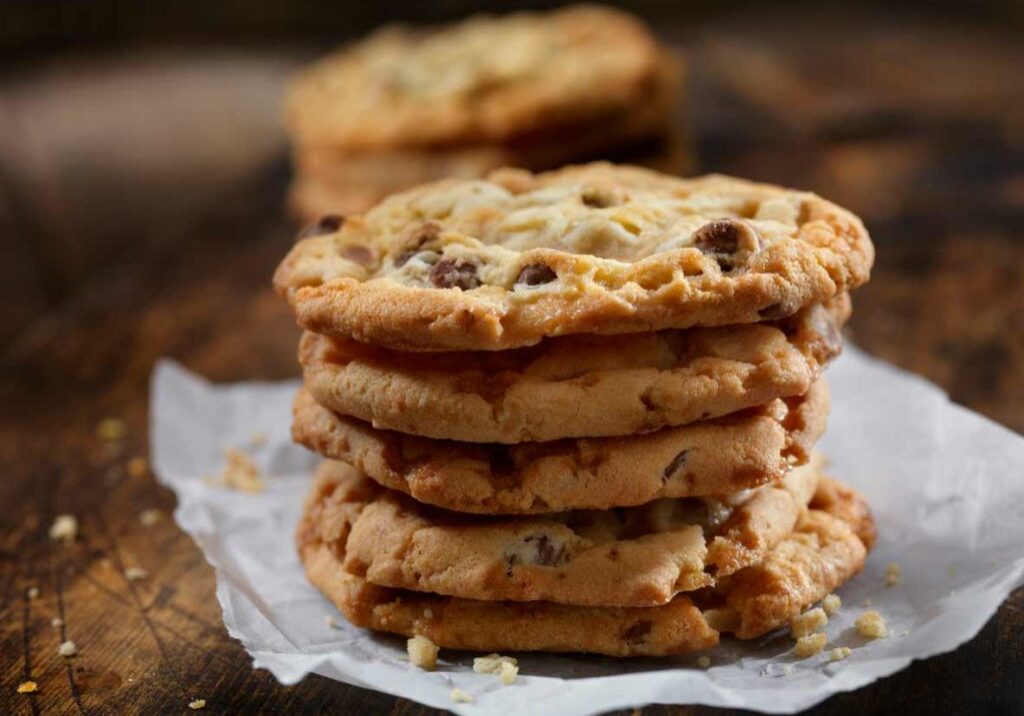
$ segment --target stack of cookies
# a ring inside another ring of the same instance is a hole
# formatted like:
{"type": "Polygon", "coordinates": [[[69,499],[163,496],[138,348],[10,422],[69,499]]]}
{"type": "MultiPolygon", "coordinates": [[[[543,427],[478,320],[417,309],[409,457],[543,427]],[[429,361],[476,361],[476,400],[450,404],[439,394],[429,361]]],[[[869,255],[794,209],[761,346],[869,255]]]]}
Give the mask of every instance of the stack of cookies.
{"type": "Polygon", "coordinates": [[[535,170],[550,169],[572,162],[606,158],[644,164],[675,173],[682,170],[685,156],[674,116],[682,64],[660,45],[639,19],[610,8],[578,6],[552,12],[476,18],[430,31],[389,27],[314,64],[297,79],[287,101],[286,121],[292,145],[296,177],[290,193],[291,208],[298,217],[310,222],[328,213],[361,213],[387,195],[425,182],[446,177],[479,178],[503,165],[535,170]]]}
{"type": "Polygon", "coordinates": [[[589,652],[620,656],[679,653],[712,647],[724,632],[747,640],[778,628],[859,572],[874,535],[869,510],[857,493],[824,475],[812,448],[824,431],[830,402],[822,371],[840,349],[840,327],[851,312],[848,291],[867,280],[874,252],[865,228],[853,214],[814,195],[720,176],[684,180],[638,168],[599,163],[538,174],[502,169],[481,180],[440,180],[390,197],[365,214],[316,223],[278,268],[274,282],[306,330],[299,348],[305,383],[294,405],[293,437],[325,457],[297,531],[298,548],[310,580],[357,626],[429,639],[442,647],[488,651],[525,650],[589,652]]]}

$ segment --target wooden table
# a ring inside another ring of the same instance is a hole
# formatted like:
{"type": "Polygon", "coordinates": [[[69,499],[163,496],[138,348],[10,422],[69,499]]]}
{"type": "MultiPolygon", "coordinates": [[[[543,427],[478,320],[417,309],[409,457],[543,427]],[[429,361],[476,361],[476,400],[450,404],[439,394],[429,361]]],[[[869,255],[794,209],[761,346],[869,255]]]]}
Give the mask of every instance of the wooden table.
{"type": "MultiPolygon", "coordinates": [[[[0,714],[188,713],[187,702],[204,697],[208,713],[426,713],[416,704],[315,677],[289,689],[250,667],[248,657],[223,629],[211,572],[194,544],[169,520],[174,498],[131,458],[146,455],[147,381],[155,358],[168,354],[215,381],[295,376],[295,330],[288,312],[268,289],[269,275],[295,233],[280,210],[288,173],[276,109],[281,83],[303,54],[302,50],[147,52],[104,58],[62,58],[0,83],[0,234],[5,245],[0,277],[3,305],[0,407],[0,714]],[[58,546],[46,534],[56,514],[76,514],[80,539],[58,546]],[[94,429],[107,416],[125,421],[126,436],[112,444],[98,438],[94,429]],[[56,653],[63,639],[73,639],[81,654],[68,662],[56,653]],[[15,686],[31,677],[40,687],[33,696],[15,694],[15,686]],[[145,565],[148,579],[128,581],[124,570],[145,565]],[[164,518],[146,527],[139,514],[155,507],[164,518]]],[[[720,19],[671,34],[693,60],[689,117],[701,170],[718,170],[814,189],[862,213],[879,248],[873,281],[856,295],[850,334],[865,350],[939,382],[954,399],[1018,431],[1024,430],[1024,60],[1020,40],[997,28],[914,17],[801,15],[720,19]]],[[[835,696],[815,713],[1024,713],[1024,591],[1015,593],[974,641],[854,693],[835,696]]],[[[709,713],[709,707],[648,707],[643,713],[709,713]]]]}

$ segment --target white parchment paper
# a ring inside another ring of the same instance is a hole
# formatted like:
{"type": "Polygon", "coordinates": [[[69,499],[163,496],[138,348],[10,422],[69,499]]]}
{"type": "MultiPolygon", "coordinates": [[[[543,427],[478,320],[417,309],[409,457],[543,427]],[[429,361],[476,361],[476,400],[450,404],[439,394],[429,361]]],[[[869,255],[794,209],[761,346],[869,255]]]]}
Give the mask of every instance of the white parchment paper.
{"type": "Polygon", "coordinates": [[[311,672],[465,714],[515,714],[574,716],[651,703],[719,705],[780,713],[802,710],[837,692],[854,689],[902,669],[913,660],[949,651],[976,635],[1011,590],[1024,582],[1024,438],[950,402],[938,387],[849,348],[828,372],[834,406],[822,448],[831,459],[831,473],[867,494],[878,522],[880,539],[863,573],[839,591],[845,607],[828,625],[829,648],[849,645],[853,654],[842,662],[829,662],[826,652],[804,661],[792,657],[792,638],[777,634],[754,643],[726,640],[712,653],[710,669],[697,668],[696,656],[635,660],[580,656],[520,655],[520,676],[512,686],[502,687],[496,676],[472,673],[472,654],[443,651],[440,667],[432,673],[413,668],[406,659],[403,639],[372,634],[349,626],[332,605],[307,583],[294,551],[292,534],[316,458],[289,441],[290,404],[298,383],[213,385],[166,360],[157,366],[151,387],[151,442],[154,466],[160,480],[178,494],[177,523],[193,537],[217,573],[217,593],[229,633],[242,642],[255,663],[290,685],[311,672]],[[267,490],[256,495],[206,485],[201,477],[218,472],[228,446],[250,453],[267,477],[267,490]],[[867,600],[888,619],[890,637],[871,642],[860,639],[851,625],[867,600]],[[887,589],[883,572],[891,561],[902,565],[902,585],[887,589]],[[472,695],[472,704],[454,704],[449,695],[455,686],[472,695]],[[253,445],[252,436],[261,432],[268,440],[253,445]],[[337,619],[337,629],[325,623],[327,614],[337,619]]]}

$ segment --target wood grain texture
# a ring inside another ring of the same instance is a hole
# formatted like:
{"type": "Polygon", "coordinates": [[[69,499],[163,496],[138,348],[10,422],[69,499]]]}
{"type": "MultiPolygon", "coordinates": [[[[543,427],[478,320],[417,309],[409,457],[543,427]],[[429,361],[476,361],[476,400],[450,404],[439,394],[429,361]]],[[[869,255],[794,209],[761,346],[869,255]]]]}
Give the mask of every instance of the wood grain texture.
{"type": "MultiPolygon", "coordinates": [[[[186,704],[197,697],[208,701],[204,713],[436,713],[405,701],[312,676],[293,688],[253,669],[239,644],[228,637],[214,595],[213,571],[169,517],[175,502],[149,475],[128,473],[128,460],[146,454],[147,384],[154,359],[165,354],[214,380],[275,379],[296,375],[295,346],[299,336],[286,307],[269,290],[269,273],[292,242],[281,205],[288,172],[275,122],[276,97],[266,89],[268,67],[291,67],[291,57],[242,58],[217,80],[235,90],[206,93],[201,114],[164,101],[165,125],[179,128],[174,152],[135,150],[155,160],[111,178],[102,161],[103,143],[124,144],[98,114],[88,141],[94,145],[72,162],[68,146],[34,130],[27,166],[22,153],[0,153],[0,228],[6,245],[1,300],[11,311],[0,356],[0,714],[190,714],[186,704]],[[52,544],[46,532],[57,514],[72,513],[80,518],[80,537],[73,545],[52,544]],[[96,423],[116,415],[129,429],[118,450],[95,435],[96,423]],[[236,132],[228,145],[180,140],[219,121],[236,132]],[[58,645],[72,639],[81,653],[69,661],[57,656],[58,645]],[[238,123],[239,91],[258,120],[238,123]],[[40,685],[34,696],[15,694],[16,685],[30,677],[40,685]],[[145,527],[139,513],[157,507],[164,519],[145,527]],[[131,566],[148,569],[146,580],[130,581],[123,574],[131,566]]],[[[944,73],[942,63],[898,62],[905,33],[877,17],[856,17],[856,33],[842,34],[834,19],[797,14],[775,19],[787,32],[764,32],[760,18],[712,21],[698,32],[677,32],[695,63],[690,117],[701,167],[812,188],[864,215],[878,246],[877,269],[856,297],[850,334],[863,349],[934,380],[951,392],[953,399],[1024,432],[1024,89],[1020,73],[1007,80],[1005,65],[1020,60],[1021,47],[997,29],[914,24],[912,58],[942,57],[944,51],[973,64],[973,74],[944,73]],[[881,77],[879,68],[901,67],[910,77],[881,77]],[[854,48],[883,47],[854,61],[854,48]],[[994,67],[991,81],[970,79],[994,67]]],[[[1024,591],[1015,593],[979,635],[957,651],[919,663],[856,693],[838,695],[813,711],[827,713],[1024,713],[1024,591]]],[[[70,94],[46,89],[59,71],[80,77],[77,64],[58,71],[27,91],[24,79],[0,87],[0,107],[24,107],[30,96],[37,111],[56,105],[74,110],[70,94]]],[[[173,86],[204,70],[196,55],[167,55],[158,64],[173,86]]],[[[99,71],[103,84],[123,82],[131,62],[107,63],[99,71]]],[[[646,707],[644,714],[703,714],[720,712],[704,707],[646,707]]],[[[4,142],[19,144],[25,124],[4,125],[4,142]]],[[[132,141],[167,141],[141,131],[132,141]]]]}

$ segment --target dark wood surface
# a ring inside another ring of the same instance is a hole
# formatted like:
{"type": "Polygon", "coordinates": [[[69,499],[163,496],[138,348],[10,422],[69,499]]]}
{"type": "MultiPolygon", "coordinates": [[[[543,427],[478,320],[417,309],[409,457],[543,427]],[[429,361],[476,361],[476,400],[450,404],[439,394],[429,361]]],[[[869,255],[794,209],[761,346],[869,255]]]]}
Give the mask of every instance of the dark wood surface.
{"type": "MultiPolygon", "coordinates": [[[[0,86],[0,289],[5,318],[0,329],[0,714],[187,713],[190,699],[206,698],[206,713],[427,713],[416,704],[315,677],[289,689],[251,668],[243,649],[224,632],[210,568],[169,517],[175,500],[149,476],[128,471],[129,459],[146,455],[147,382],[154,359],[168,354],[213,380],[274,379],[295,375],[296,330],[286,309],[268,290],[270,272],[291,243],[293,232],[281,210],[288,170],[276,117],[280,84],[306,52],[205,49],[141,51],[106,57],[61,57],[8,77],[0,86]],[[81,539],[69,547],[51,544],[46,530],[60,512],[78,515],[81,539]],[[95,427],[106,416],[125,420],[128,435],[113,448],[96,438],[95,427]],[[69,663],[56,654],[61,639],[73,639],[82,653],[69,663]],[[148,568],[150,578],[131,583],[122,572],[132,564],[148,568]],[[147,528],[138,515],[150,507],[162,510],[165,519],[147,528]],[[15,694],[16,685],[30,677],[40,685],[34,696],[15,694]]],[[[670,33],[693,61],[689,117],[700,170],[724,171],[813,189],[862,213],[875,239],[879,255],[872,282],[856,294],[850,336],[866,350],[938,382],[960,402],[1018,431],[1024,431],[1024,54],[1020,39],[1003,28],[914,16],[794,14],[722,18],[670,33]]],[[[1024,713],[1024,591],[1015,593],[973,642],[856,692],[830,698],[815,713],[1024,713]]],[[[644,714],[714,712],[705,707],[647,707],[644,714]]]]}

